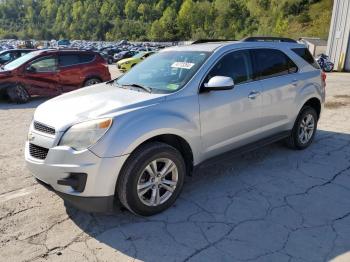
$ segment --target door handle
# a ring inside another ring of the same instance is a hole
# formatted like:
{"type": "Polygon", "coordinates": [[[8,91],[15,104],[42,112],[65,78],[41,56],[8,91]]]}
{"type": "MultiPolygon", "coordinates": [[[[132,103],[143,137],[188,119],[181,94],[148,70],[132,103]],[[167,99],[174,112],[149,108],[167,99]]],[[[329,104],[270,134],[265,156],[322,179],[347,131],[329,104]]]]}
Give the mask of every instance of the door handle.
{"type": "Polygon", "coordinates": [[[256,91],[253,91],[249,93],[248,98],[252,100],[253,100],[258,96],[260,95],[260,92],[256,91]]]}

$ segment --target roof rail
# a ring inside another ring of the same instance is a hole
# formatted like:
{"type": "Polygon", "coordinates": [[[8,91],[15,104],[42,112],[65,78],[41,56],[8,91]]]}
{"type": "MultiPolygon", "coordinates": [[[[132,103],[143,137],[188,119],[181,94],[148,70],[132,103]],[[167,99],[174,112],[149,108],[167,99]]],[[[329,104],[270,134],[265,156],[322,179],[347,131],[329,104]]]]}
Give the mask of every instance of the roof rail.
{"type": "Polygon", "coordinates": [[[270,37],[260,36],[258,37],[248,37],[241,40],[241,41],[246,42],[279,42],[294,43],[298,43],[294,39],[281,37],[270,37]]]}
{"type": "Polygon", "coordinates": [[[238,40],[234,40],[220,39],[198,39],[200,40],[196,40],[190,44],[193,44],[191,45],[196,44],[206,43],[215,42],[223,42],[232,41],[236,41],[238,40]]]}

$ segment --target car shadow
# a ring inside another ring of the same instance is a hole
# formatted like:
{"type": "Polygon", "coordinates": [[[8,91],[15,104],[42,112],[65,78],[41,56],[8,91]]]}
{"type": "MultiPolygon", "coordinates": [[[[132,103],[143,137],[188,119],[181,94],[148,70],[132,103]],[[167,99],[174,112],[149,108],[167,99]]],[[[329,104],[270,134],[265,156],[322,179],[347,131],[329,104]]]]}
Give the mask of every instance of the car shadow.
{"type": "MultiPolygon", "coordinates": [[[[292,256],[298,256],[303,261],[319,261],[328,260],[347,251],[342,236],[342,224],[350,210],[350,182],[350,174],[343,170],[350,170],[350,134],[331,132],[319,129],[314,142],[308,149],[300,151],[287,149],[279,142],[239,156],[231,156],[228,152],[213,162],[207,162],[194,172],[193,177],[188,177],[181,195],[173,207],[160,214],[150,217],[140,217],[132,214],[118,205],[118,210],[109,214],[87,214],[66,205],[67,212],[72,220],[87,234],[92,237],[85,243],[98,259],[108,259],[118,261],[126,258],[147,261],[229,261],[267,259],[262,261],[289,261],[292,256]]],[[[350,223],[349,219],[343,223],[350,223]]]]}
{"type": "Polygon", "coordinates": [[[42,103],[48,100],[50,98],[36,97],[32,97],[30,101],[27,103],[20,104],[16,103],[13,103],[5,99],[1,99],[0,102],[0,110],[4,110],[21,109],[29,109],[33,108],[33,109],[40,105],[42,103]]]}

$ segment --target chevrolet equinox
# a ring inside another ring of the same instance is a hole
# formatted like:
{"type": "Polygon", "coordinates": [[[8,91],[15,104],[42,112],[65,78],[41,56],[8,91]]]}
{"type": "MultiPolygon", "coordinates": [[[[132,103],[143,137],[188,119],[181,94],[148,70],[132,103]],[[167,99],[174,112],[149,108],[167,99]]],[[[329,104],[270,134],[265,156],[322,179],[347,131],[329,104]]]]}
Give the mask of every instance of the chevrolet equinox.
{"type": "Polygon", "coordinates": [[[40,105],[35,112],[25,147],[25,158],[29,168],[38,180],[59,195],[67,202],[86,211],[109,211],[116,200],[133,213],[146,216],[158,213],[170,207],[180,194],[186,175],[191,173],[193,167],[208,159],[228,151],[254,147],[284,139],[289,147],[300,150],[308,147],[313,141],[325,99],[325,76],[305,46],[290,39],[260,38],[249,38],[239,41],[197,43],[190,45],[167,48],[148,58],[117,79],[61,95],[40,105]]]}

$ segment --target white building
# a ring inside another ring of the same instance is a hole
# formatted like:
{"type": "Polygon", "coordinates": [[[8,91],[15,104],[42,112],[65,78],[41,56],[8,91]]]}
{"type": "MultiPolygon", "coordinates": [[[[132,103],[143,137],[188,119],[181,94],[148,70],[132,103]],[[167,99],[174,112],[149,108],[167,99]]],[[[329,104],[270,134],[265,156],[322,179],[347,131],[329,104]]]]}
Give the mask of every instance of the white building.
{"type": "Polygon", "coordinates": [[[335,65],[334,69],[337,71],[350,71],[350,0],[334,0],[334,4],[333,9],[330,29],[328,41],[327,52],[331,60],[335,65]]]}

